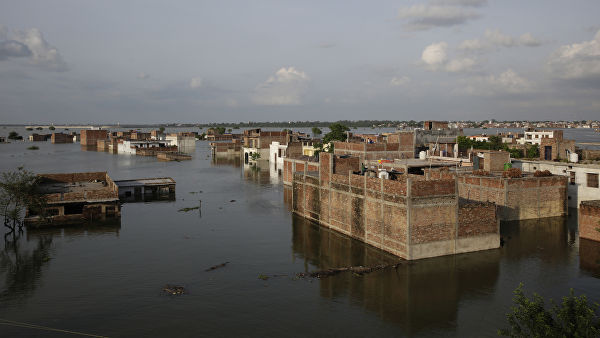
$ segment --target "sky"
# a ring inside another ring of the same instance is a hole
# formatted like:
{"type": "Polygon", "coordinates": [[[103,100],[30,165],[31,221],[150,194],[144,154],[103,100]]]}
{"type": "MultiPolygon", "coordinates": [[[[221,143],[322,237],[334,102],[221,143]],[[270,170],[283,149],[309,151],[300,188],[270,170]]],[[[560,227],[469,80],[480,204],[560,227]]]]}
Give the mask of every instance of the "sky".
{"type": "Polygon", "coordinates": [[[201,123],[216,122],[390,119],[395,120],[577,120],[600,119],[600,0],[537,0],[309,1],[225,1],[110,1],[0,0],[0,123],[201,123]]]}

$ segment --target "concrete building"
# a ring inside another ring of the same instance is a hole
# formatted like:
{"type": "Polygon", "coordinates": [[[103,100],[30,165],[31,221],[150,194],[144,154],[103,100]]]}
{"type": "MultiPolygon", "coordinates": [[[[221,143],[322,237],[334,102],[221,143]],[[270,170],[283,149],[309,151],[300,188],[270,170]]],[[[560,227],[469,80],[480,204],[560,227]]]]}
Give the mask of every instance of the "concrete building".
{"type": "Polygon", "coordinates": [[[558,138],[563,139],[563,130],[527,130],[524,134],[524,138],[516,140],[518,144],[535,144],[540,145],[542,139],[551,138],[558,138]]]}
{"type": "Polygon", "coordinates": [[[272,163],[276,164],[278,166],[283,166],[283,161],[286,156],[286,151],[288,147],[287,143],[283,145],[276,141],[273,141],[270,145],[269,161],[272,163]]]}
{"type": "Polygon", "coordinates": [[[195,152],[196,143],[196,139],[195,134],[191,133],[183,132],[178,133],[174,133],[168,134],[165,138],[166,141],[170,141],[170,144],[177,147],[179,152],[184,153],[191,154],[195,152]]]}
{"type": "Polygon", "coordinates": [[[600,175],[600,165],[543,161],[530,161],[513,159],[512,162],[513,167],[518,168],[525,172],[533,173],[537,171],[543,171],[548,170],[554,175],[565,176],[568,180],[567,190],[568,196],[568,206],[572,208],[578,208],[582,201],[596,200],[600,198],[600,188],[598,182],[600,175]]]}
{"type": "Polygon", "coordinates": [[[305,166],[301,172],[296,163],[296,171],[283,176],[292,176],[292,211],[298,214],[336,231],[354,238],[405,259],[410,260],[498,248],[500,246],[499,223],[496,213],[496,206],[492,203],[460,201],[458,194],[456,179],[426,180],[424,176],[406,174],[397,180],[389,180],[351,173],[358,170],[359,160],[355,157],[341,157],[327,153],[321,153],[317,171],[308,170],[305,166]]]}
{"type": "Polygon", "coordinates": [[[124,197],[149,195],[164,195],[175,194],[176,182],[170,177],[160,177],[158,178],[132,179],[126,180],[118,180],[114,182],[118,189],[118,197],[124,197]]]}
{"type": "Polygon", "coordinates": [[[121,154],[137,155],[148,156],[155,156],[157,152],[177,152],[177,147],[171,145],[170,141],[136,141],[124,140],[118,143],[117,153],[121,154]]]}
{"type": "MultiPolygon", "coordinates": [[[[600,200],[593,200],[588,201],[582,201],[580,205],[579,212],[578,223],[579,221],[579,234],[580,238],[600,242],[600,200]]],[[[600,257],[600,250],[598,254],[600,257]]]]}
{"type": "Polygon", "coordinates": [[[244,163],[248,163],[252,159],[252,155],[256,153],[259,154],[261,160],[265,160],[269,161],[270,157],[270,146],[272,142],[278,142],[286,145],[290,140],[290,133],[286,131],[263,131],[259,128],[255,129],[245,130],[242,139],[244,163]]]}
{"type": "Polygon", "coordinates": [[[118,188],[106,172],[90,172],[86,173],[46,174],[39,175],[41,179],[40,190],[47,200],[46,207],[41,216],[32,210],[26,210],[25,223],[28,227],[37,227],[78,223],[85,221],[105,220],[107,218],[117,218],[121,217],[118,193],[118,188]]]}

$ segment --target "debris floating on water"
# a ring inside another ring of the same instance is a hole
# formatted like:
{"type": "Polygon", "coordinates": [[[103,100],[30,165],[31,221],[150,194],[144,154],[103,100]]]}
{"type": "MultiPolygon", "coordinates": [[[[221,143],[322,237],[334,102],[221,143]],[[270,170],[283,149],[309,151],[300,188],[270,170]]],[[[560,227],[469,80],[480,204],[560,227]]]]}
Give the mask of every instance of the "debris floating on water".
{"type": "Polygon", "coordinates": [[[237,201],[233,199],[231,200],[229,201],[231,202],[235,202],[237,201]]]}
{"type": "Polygon", "coordinates": [[[168,284],[163,287],[163,291],[168,294],[171,295],[181,295],[187,293],[185,288],[182,286],[172,285],[168,284]]]}
{"type": "Polygon", "coordinates": [[[215,265],[205,270],[206,272],[218,269],[224,267],[228,264],[229,264],[229,262],[225,262],[217,265],[215,265]]]}
{"type": "Polygon", "coordinates": [[[383,264],[370,267],[358,266],[354,266],[321,270],[309,273],[299,273],[295,276],[299,278],[304,278],[308,277],[313,278],[325,278],[336,275],[342,272],[351,272],[354,274],[361,276],[372,272],[389,268],[393,268],[395,269],[402,265],[409,264],[411,265],[415,263],[401,262],[397,262],[399,263],[387,265],[383,264]]]}
{"type": "Polygon", "coordinates": [[[190,207],[182,208],[177,211],[181,212],[188,212],[194,210],[198,210],[199,208],[199,206],[195,207],[190,207]]]}

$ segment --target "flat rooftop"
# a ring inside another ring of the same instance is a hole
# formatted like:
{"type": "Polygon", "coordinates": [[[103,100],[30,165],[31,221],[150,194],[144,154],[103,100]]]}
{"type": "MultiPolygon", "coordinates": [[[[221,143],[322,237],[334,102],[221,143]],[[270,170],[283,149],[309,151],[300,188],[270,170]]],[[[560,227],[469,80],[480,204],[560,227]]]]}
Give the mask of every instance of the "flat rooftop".
{"type": "Polygon", "coordinates": [[[44,194],[67,193],[82,193],[86,191],[95,191],[104,189],[108,189],[106,181],[91,182],[85,181],[81,181],[79,182],[54,182],[42,183],[39,187],[40,192],[44,194]]]}
{"type": "Polygon", "coordinates": [[[166,185],[177,184],[172,178],[168,177],[161,178],[149,178],[141,179],[119,180],[113,182],[120,187],[144,186],[162,185],[166,185]]]}

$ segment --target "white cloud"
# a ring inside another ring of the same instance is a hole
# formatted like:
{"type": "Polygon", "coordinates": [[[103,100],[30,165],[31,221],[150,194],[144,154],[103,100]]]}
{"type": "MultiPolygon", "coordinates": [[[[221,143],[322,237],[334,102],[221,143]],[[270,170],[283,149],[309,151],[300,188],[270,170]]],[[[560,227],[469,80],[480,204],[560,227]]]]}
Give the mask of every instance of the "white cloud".
{"type": "Polygon", "coordinates": [[[3,39],[0,54],[0,59],[5,59],[10,56],[15,57],[27,57],[31,64],[38,66],[47,70],[58,71],[64,71],[69,70],[67,66],[58,50],[44,39],[43,35],[40,30],[33,28],[25,30],[14,30],[11,32],[3,26],[0,29],[0,39],[3,39]]]}
{"type": "Polygon", "coordinates": [[[498,75],[491,75],[483,77],[477,77],[466,80],[465,87],[459,89],[460,92],[471,95],[484,95],[488,96],[510,94],[519,94],[531,92],[533,88],[533,84],[528,80],[511,69],[507,69],[507,70],[498,75]]]}
{"type": "Polygon", "coordinates": [[[6,40],[4,41],[0,41],[0,60],[6,60],[9,58],[26,57],[31,56],[31,52],[27,46],[17,41],[11,40],[6,40]]]}
{"type": "Polygon", "coordinates": [[[449,60],[447,51],[448,45],[446,42],[440,42],[438,43],[434,43],[426,47],[422,53],[421,60],[429,70],[438,71],[438,70],[450,72],[461,72],[468,71],[478,63],[475,59],[466,57],[449,60]]]}
{"type": "Polygon", "coordinates": [[[406,85],[406,84],[410,83],[411,80],[410,77],[406,76],[402,76],[400,77],[394,77],[390,80],[389,85],[394,87],[406,85]]]}
{"type": "Polygon", "coordinates": [[[559,78],[568,79],[600,79],[600,31],[598,31],[592,40],[574,44],[562,46],[552,54],[547,65],[552,73],[559,78]]]}
{"type": "Polygon", "coordinates": [[[507,47],[507,48],[520,46],[535,47],[541,45],[541,41],[533,36],[531,33],[525,33],[518,37],[514,37],[505,34],[498,30],[491,30],[487,29],[484,33],[483,37],[478,39],[465,40],[459,45],[459,49],[466,51],[486,51],[501,47],[507,47]]]}
{"type": "Polygon", "coordinates": [[[142,80],[148,79],[150,76],[150,75],[144,72],[140,72],[136,77],[137,79],[142,80]]]}
{"type": "Polygon", "coordinates": [[[438,43],[434,43],[428,46],[423,50],[421,58],[422,61],[433,69],[435,69],[444,64],[447,60],[447,48],[448,44],[445,42],[440,42],[438,43]]]}
{"type": "Polygon", "coordinates": [[[310,79],[305,72],[298,70],[293,67],[283,67],[276,72],[274,76],[270,76],[266,81],[258,86],[255,91],[255,95],[253,99],[256,104],[265,105],[297,105],[301,104],[303,96],[305,95],[310,79]]]}
{"type": "Polygon", "coordinates": [[[478,63],[472,58],[461,58],[459,59],[455,59],[448,62],[445,67],[445,70],[449,72],[459,72],[468,71],[478,63]]]}
{"type": "Polygon", "coordinates": [[[199,77],[195,77],[191,79],[189,85],[190,88],[197,89],[203,87],[204,83],[203,79],[199,77]]]}
{"type": "Polygon", "coordinates": [[[427,30],[434,27],[445,27],[463,24],[470,20],[476,19],[480,17],[480,14],[472,10],[466,9],[460,6],[436,5],[412,5],[414,6],[400,8],[398,15],[399,18],[407,21],[407,27],[411,30],[427,30]]]}
{"type": "Polygon", "coordinates": [[[519,38],[519,43],[524,46],[535,47],[535,46],[539,46],[542,44],[541,41],[533,37],[531,33],[524,33],[526,34],[522,34],[519,38]]]}

